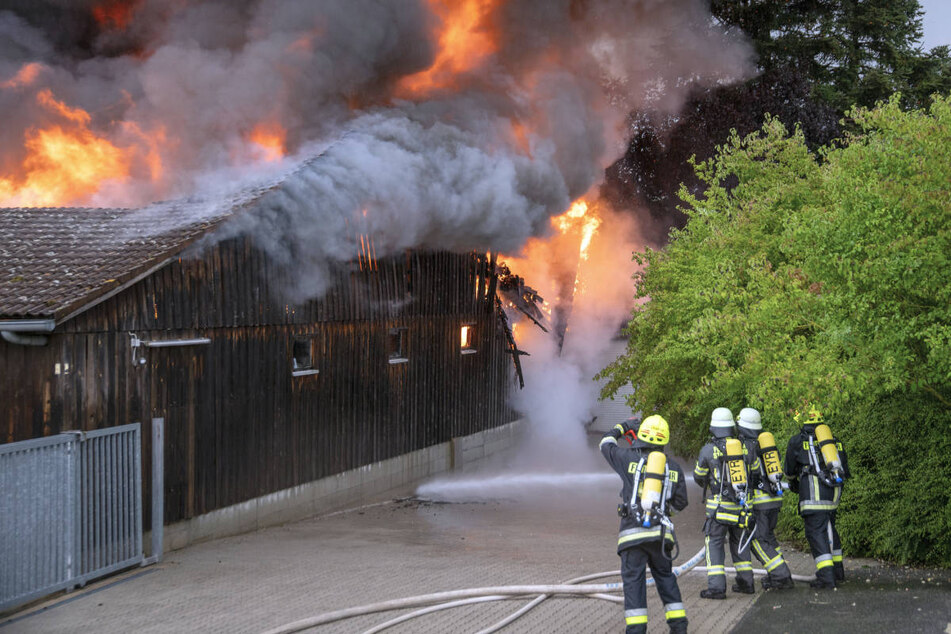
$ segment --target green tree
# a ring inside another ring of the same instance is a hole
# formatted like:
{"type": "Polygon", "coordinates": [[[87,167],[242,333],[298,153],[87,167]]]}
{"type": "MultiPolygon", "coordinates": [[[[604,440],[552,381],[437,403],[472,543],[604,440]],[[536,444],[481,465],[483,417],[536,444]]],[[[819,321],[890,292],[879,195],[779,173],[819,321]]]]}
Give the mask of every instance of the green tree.
{"type": "Polygon", "coordinates": [[[639,304],[628,326],[628,352],[603,371],[606,397],[628,382],[635,387],[629,403],[633,409],[661,412],[672,421],[674,448],[694,452],[704,440],[709,413],[715,406],[758,407],[769,430],[784,439],[795,429],[790,413],[807,401],[820,405],[849,449],[854,475],[841,515],[847,549],[896,560],[951,564],[951,489],[944,483],[947,463],[951,458],[951,246],[951,98],[937,98],[929,112],[902,110],[899,95],[880,107],[849,112],[857,127],[842,146],[812,152],[798,129],[790,135],[779,121],[770,117],[761,132],[742,138],[734,134],[712,159],[694,165],[705,188],[701,196],[681,190],[688,219],[685,229],[673,231],[667,248],[635,255],[646,266],[636,280],[639,304]]]}
{"type": "Polygon", "coordinates": [[[762,127],[767,111],[791,128],[799,124],[810,148],[826,144],[842,134],[839,122],[847,109],[855,105],[870,106],[900,90],[904,109],[928,108],[933,94],[951,93],[951,57],[947,47],[937,47],[928,52],[921,50],[921,10],[918,0],[711,0],[711,12],[723,25],[740,31],[752,42],[760,74],[746,82],[696,91],[678,116],[656,121],[641,113],[632,117],[631,140],[626,154],[608,169],[606,195],[622,207],[636,199],[667,226],[681,226],[686,219],[676,211],[678,185],[682,183],[694,190],[699,186],[686,159],[692,155],[709,159],[717,145],[725,142],[732,127],[744,135],[762,127]]]}
{"type": "Polygon", "coordinates": [[[766,72],[797,70],[808,77],[816,97],[843,112],[853,105],[870,106],[898,91],[904,93],[906,108],[927,105],[933,92],[946,93],[951,86],[951,78],[947,66],[949,59],[946,46],[925,53],[920,47],[923,11],[918,0],[711,0],[711,12],[722,24],[739,29],[749,37],[755,49],[759,68],[766,72]]]}

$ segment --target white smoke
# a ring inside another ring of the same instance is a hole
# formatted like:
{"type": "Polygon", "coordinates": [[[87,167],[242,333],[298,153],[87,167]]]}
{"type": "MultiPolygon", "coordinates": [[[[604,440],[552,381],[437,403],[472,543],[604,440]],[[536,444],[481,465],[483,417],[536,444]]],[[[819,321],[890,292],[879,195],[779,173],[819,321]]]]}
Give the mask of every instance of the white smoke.
{"type": "Polygon", "coordinates": [[[519,260],[515,266],[519,272],[527,268],[524,274],[544,297],[553,299],[566,290],[560,288],[567,267],[570,279],[578,279],[572,298],[562,297],[563,301],[570,302],[570,316],[562,347],[558,349],[554,337],[526,324],[519,325],[519,345],[532,353],[522,361],[526,377],[525,389],[513,394],[513,406],[530,421],[531,436],[525,450],[527,458],[556,463],[571,471],[590,468],[592,456],[584,425],[592,420],[600,389],[592,377],[612,359],[611,343],[629,316],[633,303],[632,277],[636,269],[630,254],[643,246],[643,240],[630,218],[602,206],[598,208],[602,223],[587,251],[587,258],[580,261],[565,257],[561,249],[549,249],[549,245],[539,244],[529,260],[519,260]]]}
{"type": "MultiPolygon", "coordinates": [[[[632,219],[598,204],[596,211],[603,222],[587,250],[587,259],[580,260],[567,254],[571,247],[577,252],[579,244],[577,236],[530,242],[524,258],[508,258],[507,263],[550,303],[571,301],[567,332],[559,349],[556,333],[546,333],[513,310],[509,316],[515,321],[519,348],[530,354],[520,357],[525,380],[524,389],[513,391],[510,403],[528,422],[526,435],[507,464],[486,463],[484,473],[469,473],[462,477],[441,477],[416,490],[419,496],[445,501],[466,501],[510,498],[521,495],[566,495],[582,484],[589,487],[616,484],[616,480],[594,448],[598,438],[590,435],[585,425],[591,421],[600,391],[592,377],[612,359],[612,341],[629,315],[634,302],[631,278],[637,269],[630,255],[645,243],[632,219]],[[578,283],[570,300],[571,285],[577,273],[578,283]],[[566,277],[569,281],[569,290],[564,289],[566,277]],[[518,493],[523,486],[529,493],[518,493]]],[[[621,421],[609,421],[609,426],[621,421]]]]}

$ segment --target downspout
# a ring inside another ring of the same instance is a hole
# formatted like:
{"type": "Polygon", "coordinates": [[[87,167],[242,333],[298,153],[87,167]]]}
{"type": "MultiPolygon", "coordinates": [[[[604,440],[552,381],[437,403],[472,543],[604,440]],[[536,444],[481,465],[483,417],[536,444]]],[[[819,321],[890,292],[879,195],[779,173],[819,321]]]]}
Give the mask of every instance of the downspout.
{"type": "Polygon", "coordinates": [[[0,335],[3,339],[11,344],[29,346],[46,346],[50,340],[48,334],[42,334],[51,332],[55,329],[56,321],[48,318],[47,320],[0,320],[0,335]]]}

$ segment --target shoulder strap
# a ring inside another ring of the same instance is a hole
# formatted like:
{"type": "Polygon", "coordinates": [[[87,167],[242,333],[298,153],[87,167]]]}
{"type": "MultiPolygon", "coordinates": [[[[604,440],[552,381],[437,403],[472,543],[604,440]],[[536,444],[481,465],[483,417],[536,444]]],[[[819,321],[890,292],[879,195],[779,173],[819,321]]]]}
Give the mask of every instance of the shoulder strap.
{"type": "Polygon", "coordinates": [[[642,455],[638,462],[634,472],[631,498],[629,503],[632,508],[635,507],[638,501],[639,485],[641,478],[641,473],[646,461],[646,456],[642,455]]]}

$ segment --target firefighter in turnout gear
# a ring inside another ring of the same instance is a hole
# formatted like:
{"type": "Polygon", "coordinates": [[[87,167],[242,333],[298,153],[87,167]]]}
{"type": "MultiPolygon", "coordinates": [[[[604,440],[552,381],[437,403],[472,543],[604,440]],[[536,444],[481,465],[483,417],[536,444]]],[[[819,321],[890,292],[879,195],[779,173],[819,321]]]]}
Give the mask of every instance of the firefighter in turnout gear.
{"type": "Polygon", "coordinates": [[[795,420],[802,423],[800,433],[790,438],[786,451],[785,472],[789,479],[790,490],[799,494],[799,510],[804,522],[805,531],[816,565],[816,579],[809,584],[815,588],[834,588],[837,581],[844,581],[841,545],[835,526],[835,513],[841,497],[843,483],[850,475],[845,451],[842,443],[832,436],[830,429],[824,422],[821,412],[811,407],[803,422],[798,411],[795,420]]]}
{"type": "Polygon", "coordinates": [[[685,633],[687,629],[686,613],[676,578],[672,571],[672,551],[676,543],[670,516],[688,505],[687,490],[683,471],[675,461],[666,457],[663,451],[669,439],[668,423],[660,415],[650,415],[639,424],[633,419],[617,425],[600,440],[600,451],[622,480],[621,503],[617,510],[621,518],[617,550],[621,560],[626,628],[626,634],[644,634],[647,630],[646,566],[649,566],[665,610],[665,617],[671,633],[685,633]],[[617,441],[623,437],[631,439],[631,447],[619,446],[617,441]]]}
{"type": "Polygon", "coordinates": [[[752,552],[767,570],[767,578],[761,582],[764,590],[793,588],[794,584],[790,570],[782,555],[779,543],[774,533],[786,484],[783,480],[779,458],[772,435],[762,432],[761,416],[758,410],[751,408],[743,408],[737,418],[738,433],[747,454],[758,458],[757,468],[751,474],[752,500],[754,527],[753,531],[752,552]]]}
{"type": "Polygon", "coordinates": [[[727,408],[719,407],[712,412],[710,425],[711,439],[701,450],[694,471],[695,482],[705,490],[706,519],[704,525],[708,589],[701,591],[701,598],[726,599],[725,542],[729,540],[731,555],[736,571],[736,579],[732,591],[751,595],[754,591],[750,546],[754,526],[749,496],[750,491],[747,473],[758,471],[758,461],[754,455],[743,455],[743,444],[735,438],[735,426],[732,412],[727,408]]]}

